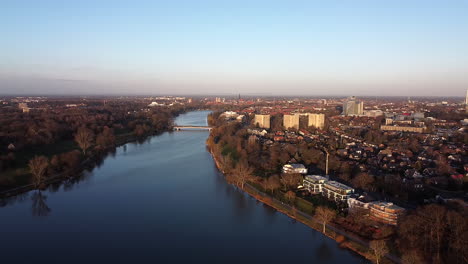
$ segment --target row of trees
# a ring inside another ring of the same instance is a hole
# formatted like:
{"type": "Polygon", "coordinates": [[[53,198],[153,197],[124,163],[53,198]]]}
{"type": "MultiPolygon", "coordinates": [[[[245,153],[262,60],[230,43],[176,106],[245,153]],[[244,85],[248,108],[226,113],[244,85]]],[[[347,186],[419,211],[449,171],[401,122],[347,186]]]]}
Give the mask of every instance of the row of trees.
{"type": "Polygon", "coordinates": [[[0,173],[0,189],[9,189],[25,183],[23,179],[25,168],[33,175],[32,182],[39,183],[48,175],[76,169],[84,158],[97,154],[104,154],[115,147],[118,142],[123,142],[128,139],[141,138],[170,129],[172,125],[172,118],[180,113],[198,106],[193,105],[188,108],[182,105],[147,109],[145,103],[137,101],[125,101],[116,99],[108,100],[105,104],[99,103],[77,108],[67,108],[57,102],[54,103],[56,108],[27,114],[9,111],[4,112],[0,111],[0,173]],[[76,149],[81,149],[81,155],[76,149]],[[47,162],[47,166],[41,165],[47,162]]]}

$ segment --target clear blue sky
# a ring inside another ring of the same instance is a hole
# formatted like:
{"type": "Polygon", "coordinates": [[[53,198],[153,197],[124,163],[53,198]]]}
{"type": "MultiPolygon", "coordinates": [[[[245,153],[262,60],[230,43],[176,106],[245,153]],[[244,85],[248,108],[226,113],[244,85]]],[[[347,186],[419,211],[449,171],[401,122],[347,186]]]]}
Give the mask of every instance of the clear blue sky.
{"type": "Polygon", "coordinates": [[[468,85],[468,1],[375,1],[271,1],[240,0],[226,1],[169,0],[165,1],[46,1],[5,0],[0,5],[0,93],[65,93],[190,94],[218,94],[357,95],[433,95],[464,96],[468,85]]]}

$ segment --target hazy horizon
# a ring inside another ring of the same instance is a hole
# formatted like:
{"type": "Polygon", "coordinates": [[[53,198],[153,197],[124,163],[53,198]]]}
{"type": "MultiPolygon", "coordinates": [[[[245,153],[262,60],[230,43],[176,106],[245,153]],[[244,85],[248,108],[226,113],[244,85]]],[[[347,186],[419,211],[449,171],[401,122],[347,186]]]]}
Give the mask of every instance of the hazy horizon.
{"type": "Polygon", "coordinates": [[[214,1],[136,1],[124,3],[119,1],[78,1],[74,2],[48,1],[14,1],[2,4],[0,30],[4,37],[0,45],[0,94],[36,95],[149,95],[153,94],[192,95],[215,95],[254,94],[266,96],[347,96],[424,96],[465,97],[468,84],[468,2],[412,1],[397,1],[387,2],[365,1],[356,2],[330,1],[319,3],[307,1],[237,1],[229,3],[214,1]]]}

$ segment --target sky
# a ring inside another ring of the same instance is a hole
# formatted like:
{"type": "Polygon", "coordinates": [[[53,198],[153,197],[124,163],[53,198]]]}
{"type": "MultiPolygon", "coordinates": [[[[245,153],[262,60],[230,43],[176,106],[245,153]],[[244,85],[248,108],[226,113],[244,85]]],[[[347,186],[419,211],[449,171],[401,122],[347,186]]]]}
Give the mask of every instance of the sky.
{"type": "Polygon", "coordinates": [[[47,1],[0,0],[0,94],[194,94],[232,95],[237,94],[306,96],[310,95],[405,96],[465,96],[468,86],[468,1],[394,0],[390,1],[358,0],[326,1],[224,0],[110,1],[47,1]]]}

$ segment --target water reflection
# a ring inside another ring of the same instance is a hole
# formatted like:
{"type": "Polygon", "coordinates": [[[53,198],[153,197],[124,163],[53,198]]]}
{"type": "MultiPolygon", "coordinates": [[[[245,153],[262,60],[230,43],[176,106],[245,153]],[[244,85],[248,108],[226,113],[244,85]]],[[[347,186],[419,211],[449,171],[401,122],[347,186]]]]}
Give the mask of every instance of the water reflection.
{"type": "Polygon", "coordinates": [[[321,244],[315,250],[316,255],[320,261],[320,263],[327,263],[332,261],[333,255],[332,251],[329,247],[325,240],[325,238],[323,238],[321,244]]]}
{"type": "Polygon", "coordinates": [[[20,203],[24,201],[26,201],[29,196],[28,193],[23,193],[21,194],[20,194],[13,196],[0,199],[0,207],[10,206],[15,204],[16,203],[20,203]]]}
{"type": "Polygon", "coordinates": [[[31,195],[32,205],[32,215],[35,216],[47,216],[50,214],[51,210],[48,206],[46,202],[47,198],[47,196],[41,193],[43,192],[40,191],[36,191],[31,195]]]}

